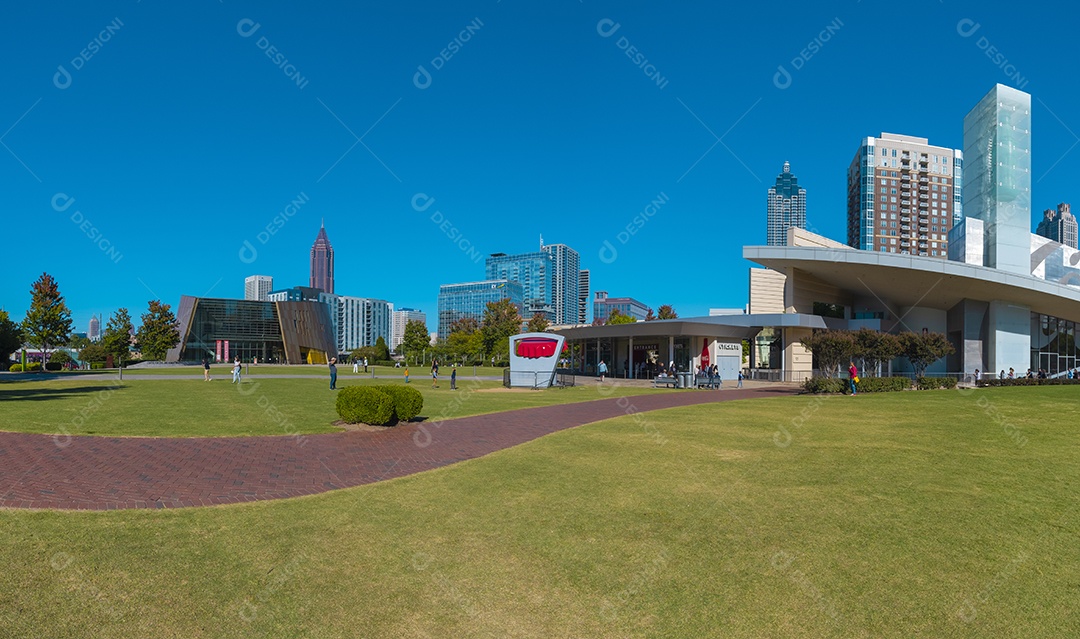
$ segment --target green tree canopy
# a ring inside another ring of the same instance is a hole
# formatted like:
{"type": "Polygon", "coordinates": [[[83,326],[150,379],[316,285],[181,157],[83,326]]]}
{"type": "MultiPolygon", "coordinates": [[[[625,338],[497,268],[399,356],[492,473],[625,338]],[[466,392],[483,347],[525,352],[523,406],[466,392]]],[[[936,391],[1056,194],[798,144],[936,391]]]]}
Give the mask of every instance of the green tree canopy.
{"type": "Polygon", "coordinates": [[[101,344],[94,344],[92,343],[82,349],[79,353],[79,360],[83,362],[100,363],[106,361],[109,353],[106,350],[101,344]]]}
{"type": "Polygon", "coordinates": [[[87,337],[81,336],[75,336],[73,335],[66,345],[64,345],[77,351],[78,351],[91,343],[87,337]]]}
{"type": "Polygon", "coordinates": [[[670,304],[665,304],[660,306],[657,312],[657,319],[677,319],[678,315],[670,304]]]}
{"type": "Polygon", "coordinates": [[[32,285],[31,293],[32,297],[30,307],[21,327],[24,339],[32,346],[39,348],[44,353],[43,360],[48,361],[47,349],[51,346],[65,344],[70,338],[72,320],[70,311],[58,289],[55,279],[47,273],[43,273],[32,285]]]}
{"type": "Polygon", "coordinates": [[[852,358],[856,348],[855,340],[850,331],[819,330],[801,340],[802,345],[812,353],[816,363],[826,377],[838,376],[841,365],[847,362],[852,358]]]}
{"type": "Polygon", "coordinates": [[[900,340],[896,335],[863,327],[854,333],[857,353],[864,363],[864,373],[869,376],[874,374],[879,363],[887,363],[901,354],[902,347],[900,340]]]}
{"type": "Polygon", "coordinates": [[[148,304],[148,311],[141,316],[142,324],[136,333],[136,341],[144,359],[155,360],[164,360],[168,350],[179,344],[179,338],[178,323],[168,304],[164,304],[157,300],[150,300],[148,304]]]}
{"type": "Polygon", "coordinates": [[[617,308],[611,310],[606,321],[606,325],[616,325],[621,324],[636,323],[637,319],[631,315],[625,314],[617,308]]]}
{"type": "Polygon", "coordinates": [[[647,310],[646,318],[645,316],[644,321],[653,321],[657,319],[656,314],[655,316],[654,311],[650,306],[647,310]]]}
{"type": "Polygon", "coordinates": [[[419,320],[409,320],[406,324],[403,335],[403,340],[401,346],[401,352],[407,356],[419,356],[430,344],[430,336],[425,323],[419,320]]]}
{"type": "Polygon", "coordinates": [[[6,311],[0,310],[0,361],[6,362],[11,354],[17,351],[22,346],[22,331],[19,325],[10,319],[9,315],[6,311]]]}
{"type": "Polygon", "coordinates": [[[58,350],[53,352],[50,358],[50,362],[61,365],[70,363],[74,361],[70,354],[66,351],[62,350],[58,350]]]}
{"type": "MultiPolygon", "coordinates": [[[[100,344],[105,354],[113,356],[117,366],[121,365],[123,361],[131,359],[130,352],[131,339],[134,329],[128,309],[122,307],[113,313],[108,322],[100,340],[100,344]]],[[[105,357],[99,361],[105,361],[105,357]]]]}
{"type": "Polygon", "coordinates": [[[518,308],[508,299],[503,299],[496,302],[489,302],[486,307],[481,325],[481,330],[483,337],[483,346],[485,357],[509,355],[509,337],[520,332],[522,321],[518,308]]]}
{"type": "Polygon", "coordinates": [[[445,350],[441,352],[440,357],[447,358],[451,357],[474,362],[484,358],[484,349],[483,334],[480,329],[480,325],[474,317],[463,317],[453,322],[450,326],[450,332],[444,344],[445,350]]]}
{"type": "Polygon", "coordinates": [[[529,320],[527,326],[527,332],[545,332],[550,325],[549,322],[543,314],[538,312],[533,315],[529,320]]]}
{"type": "Polygon", "coordinates": [[[901,346],[901,355],[909,360],[915,372],[916,377],[921,377],[924,373],[926,367],[943,357],[953,353],[955,349],[944,334],[927,332],[921,333],[905,332],[898,335],[901,346]]]}
{"type": "Polygon", "coordinates": [[[391,359],[390,352],[385,339],[379,335],[374,346],[375,352],[375,357],[368,362],[377,361],[388,361],[391,359]]]}

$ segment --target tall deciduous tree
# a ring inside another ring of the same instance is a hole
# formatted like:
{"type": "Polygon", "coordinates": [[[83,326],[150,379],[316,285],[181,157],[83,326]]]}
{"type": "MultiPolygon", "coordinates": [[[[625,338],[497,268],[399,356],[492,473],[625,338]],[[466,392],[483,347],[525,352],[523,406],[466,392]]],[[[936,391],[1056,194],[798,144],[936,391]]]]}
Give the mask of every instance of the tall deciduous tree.
{"type": "Polygon", "coordinates": [[[841,365],[851,359],[856,349],[855,341],[850,331],[842,331],[820,330],[801,340],[802,345],[812,353],[818,366],[826,377],[838,376],[841,365]]]}
{"type": "Polygon", "coordinates": [[[112,355],[117,366],[122,365],[123,361],[131,359],[130,354],[131,337],[134,332],[134,327],[128,310],[122,307],[112,314],[101,337],[100,344],[107,355],[112,355]]]}
{"type": "Polygon", "coordinates": [[[496,302],[487,303],[481,326],[485,356],[500,356],[504,353],[509,356],[509,337],[520,332],[522,321],[518,308],[508,299],[503,299],[496,302]]]}
{"type": "Polygon", "coordinates": [[[926,367],[947,355],[951,354],[956,351],[944,334],[927,332],[923,333],[907,332],[900,334],[899,338],[902,349],[901,355],[909,360],[915,372],[916,377],[921,377],[924,373],[926,367]]]}
{"type": "Polygon", "coordinates": [[[43,364],[48,362],[48,347],[65,344],[70,338],[72,320],[70,311],[58,289],[55,278],[44,272],[32,286],[31,292],[32,298],[30,307],[22,324],[23,337],[30,345],[40,348],[43,354],[43,364]]]}
{"type": "Polygon", "coordinates": [[[877,331],[864,327],[855,332],[854,336],[859,356],[863,359],[864,365],[863,375],[870,376],[875,374],[879,363],[887,363],[901,354],[902,347],[898,336],[888,333],[877,331]]]}
{"type": "Polygon", "coordinates": [[[655,316],[654,311],[650,306],[647,310],[647,313],[643,321],[653,321],[657,319],[656,314],[655,316]]]}
{"type": "Polygon", "coordinates": [[[474,317],[464,317],[455,321],[450,325],[449,332],[445,345],[446,349],[444,356],[448,355],[470,360],[474,362],[483,358],[483,335],[480,330],[480,325],[474,317]]]}
{"type": "Polygon", "coordinates": [[[107,360],[108,354],[102,345],[92,343],[82,349],[79,353],[79,360],[83,362],[99,363],[107,360]]]}
{"type": "Polygon", "coordinates": [[[409,320],[406,325],[403,334],[403,340],[401,346],[402,353],[407,356],[419,356],[430,344],[430,336],[425,323],[419,320],[409,320]]]}
{"type": "Polygon", "coordinates": [[[527,324],[527,332],[545,332],[550,324],[543,314],[538,312],[531,317],[527,324]]]}
{"type": "Polygon", "coordinates": [[[678,315],[670,304],[665,304],[660,306],[657,312],[657,319],[677,319],[678,315]]]}
{"type": "Polygon", "coordinates": [[[375,357],[373,361],[390,361],[390,352],[385,339],[379,335],[374,346],[375,352],[375,357]]]}
{"type": "Polygon", "coordinates": [[[23,339],[20,326],[10,319],[9,315],[5,310],[0,310],[0,361],[4,362],[8,361],[10,354],[17,351],[22,344],[23,339]]]}
{"type": "Polygon", "coordinates": [[[136,334],[136,342],[143,355],[143,359],[158,360],[164,360],[168,350],[179,344],[179,337],[178,323],[168,304],[164,304],[157,300],[151,300],[148,304],[148,311],[141,316],[142,324],[136,334]]]}

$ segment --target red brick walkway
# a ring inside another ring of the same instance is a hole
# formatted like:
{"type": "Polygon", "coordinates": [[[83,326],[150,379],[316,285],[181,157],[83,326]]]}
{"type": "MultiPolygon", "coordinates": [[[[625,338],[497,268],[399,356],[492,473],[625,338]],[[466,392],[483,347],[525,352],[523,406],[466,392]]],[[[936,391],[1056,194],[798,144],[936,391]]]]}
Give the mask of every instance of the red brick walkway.
{"type": "Polygon", "coordinates": [[[365,484],[437,468],[517,445],[556,431],[627,414],[703,403],[791,394],[792,389],[748,389],[718,391],[683,391],[535,408],[449,420],[407,424],[377,432],[349,432],[289,437],[195,438],[156,438],[64,437],[18,433],[0,433],[0,508],[105,509],[188,507],[294,497],[365,484]]]}

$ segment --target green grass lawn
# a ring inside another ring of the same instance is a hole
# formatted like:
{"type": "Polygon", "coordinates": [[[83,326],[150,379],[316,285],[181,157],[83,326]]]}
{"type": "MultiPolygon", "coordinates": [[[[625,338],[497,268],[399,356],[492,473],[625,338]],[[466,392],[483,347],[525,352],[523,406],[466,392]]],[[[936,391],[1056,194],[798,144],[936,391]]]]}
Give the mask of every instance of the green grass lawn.
{"type": "Polygon", "coordinates": [[[199,509],[91,513],[0,511],[0,633],[5,637],[883,637],[1069,637],[1080,629],[1080,567],[1076,491],[1080,477],[1078,388],[1036,387],[819,398],[775,398],[668,410],[570,429],[490,456],[419,475],[299,499],[199,509]]]}
{"type": "MultiPolygon", "coordinates": [[[[229,377],[219,376],[212,381],[177,379],[111,381],[91,378],[0,382],[1,430],[54,434],[130,436],[233,436],[307,434],[340,431],[332,423],[339,419],[335,409],[336,393],[328,389],[328,378],[260,379],[251,377],[241,385],[232,384],[229,377]]],[[[449,390],[449,378],[440,379],[438,390],[431,388],[431,377],[413,377],[411,385],[424,394],[424,418],[442,419],[567,402],[586,401],[612,396],[677,391],[636,387],[613,387],[609,383],[601,396],[594,381],[570,388],[539,391],[502,389],[501,382],[458,379],[459,391],[449,390]]],[[[349,385],[404,384],[402,379],[373,379],[350,375],[339,376],[338,389],[349,385]]]]}
{"type": "MultiPolygon", "coordinates": [[[[284,365],[262,364],[257,365],[245,364],[245,374],[256,375],[299,375],[328,376],[328,365],[284,365]]],[[[203,370],[200,364],[190,366],[179,366],[136,368],[125,368],[124,375],[202,376],[203,370]]],[[[460,377],[476,375],[482,377],[487,376],[502,377],[504,369],[487,366],[467,366],[458,368],[460,377]]],[[[388,378],[401,378],[405,369],[388,366],[370,366],[366,374],[361,364],[358,375],[370,375],[374,371],[377,376],[388,378]]],[[[213,377],[231,378],[232,364],[212,364],[211,369],[213,377]]],[[[410,375],[415,378],[430,374],[430,364],[419,366],[410,366],[410,375]]],[[[337,365],[339,377],[353,376],[351,363],[342,363],[337,365]]],[[[445,365],[440,365],[440,375],[449,377],[450,368],[445,365]]],[[[116,370],[110,372],[115,375],[116,370]]]]}

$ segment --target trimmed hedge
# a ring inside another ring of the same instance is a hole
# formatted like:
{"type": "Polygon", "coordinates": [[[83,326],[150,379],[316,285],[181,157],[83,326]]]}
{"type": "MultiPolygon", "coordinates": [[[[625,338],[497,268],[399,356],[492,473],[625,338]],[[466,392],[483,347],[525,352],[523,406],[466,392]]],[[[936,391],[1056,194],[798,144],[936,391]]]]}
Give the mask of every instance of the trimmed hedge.
{"type": "Polygon", "coordinates": [[[955,389],[957,385],[957,379],[950,377],[920,377],[915,380],[916,387],[920,390],[955,389]]]}
{"type": "MultiPolygon", "coordinates": [[[[904,377],[860,377],[859,381],[856,386],[858,392],[892,392],[908,390],[912,385],[911,379],[904,377]]],[[[803,382],[803,387],[806,392],[817,394],[826,393],[846,393],[848,389],[848,378],[833,378],[813,377],[803,382]]],[[[950,378],[931,378],[935,379],[952,379],[950,378]]],[[[952,380],[952,385],[955,386],[955,380],[952,380]]]]}
{"type": "Polygon", "coordinates": [[[390,395],[374,387],[354,386],[349,386],[341,389],[338,393],[336,404],[337,411],[342,420],[348,423],[365,423],[375,425],[388,425],[395,421],[394,400],[390,395]]]}
{"type": "Polygon", "coordinates": [[[105,362],[91,362],[90,365],[90,369],[93,370],[100,370],[105,368],[105,362]]]}
{"type": "Polygon", "coordinates": [[[1008,386],[1026,386],[1049,385],[1069,385],[1080,384],[1080,379],[1069,379],[1064,377],[1043,379],[1022,377],[1014,379],[993,379],[980,381],[979,386],[1001,387],[1008,386]]]}
{"type": "Polygon", "coordinates": [[[23,367],[21,363],[14,363],[16,364],[12,364],[9,368],[9,372],[21,372],[23,371],[23,367]]]}
{"type": "Polygon", "coordinates": [[[40,362],[28,362],[26,366],[25,370],[29,372],[40,371],[42,367],[40,362]]]}
{"type": "Polygon", "coordinates": [[[59,362],[53,362],[51,361],[46,363],[45,368],[48,371],[61,371],[63,368],[63,364],[59,362]]]}
{"type": "Polygon", "coordinates": [[[382,385],[373,387],[392,397],[396,419],[402,421],[409,421],[418,415],[423,407],[423,395],[415,387],[400,385],[382,385]]]}

